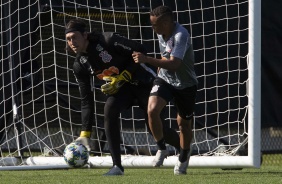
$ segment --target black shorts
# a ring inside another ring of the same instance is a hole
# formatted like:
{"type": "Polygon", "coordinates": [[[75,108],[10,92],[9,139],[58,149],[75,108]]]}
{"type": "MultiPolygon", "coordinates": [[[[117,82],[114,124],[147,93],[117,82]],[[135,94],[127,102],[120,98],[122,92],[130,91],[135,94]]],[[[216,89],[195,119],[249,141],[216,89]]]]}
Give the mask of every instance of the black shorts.
{"type": "Polygon", "coordinates": [[[162,98],[166,101],[168,102],[172,100],[175,106],[180,117],[184,119],[189,120],[193,117],[194,113],[195,102],[196,98],[197,86],[188,87],[180,90],[175,88],[171,85],[166,82],[162,79],[157,77],[154,81],[152,90],[151,91],[150,96],[158,96],[162,98]]]}

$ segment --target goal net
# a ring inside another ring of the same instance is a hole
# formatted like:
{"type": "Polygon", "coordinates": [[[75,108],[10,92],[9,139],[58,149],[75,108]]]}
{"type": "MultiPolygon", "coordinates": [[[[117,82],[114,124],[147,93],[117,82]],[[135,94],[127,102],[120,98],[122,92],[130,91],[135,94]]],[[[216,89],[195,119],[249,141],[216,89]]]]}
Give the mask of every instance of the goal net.
{"type": "MultiPolygon", "coordinates": [[[[0,75],[0,169],[31,169],[68,168],[62,156],[63,149],[79,136],[81,126],[80,107],[80,100],[78,86],[74,78],[72,67],[75,56],[67,52],[64,31],[64,27],[70,19],[83,19],[89,26],[87,31],[115,31],[126,37],[137,41],[145,45],[150,56],[159,57],[158,40],[150,25],[149,18],[150,10],[160,5],[167,5],[174,11],[175,20],[187,28],[190,32],[195,53],[195,67],[199,82],[194,120],[191,167],[259,167],[260,163],[260,21],[260,1],[234,0],[177,0],[173,1],[165,0],[99,0],[95,1],[73,0],[32,0],[20,1],[2,0],[0,7],[1,52],[0,75]]],[[[144,122],[144,116],[136,105],[120,114],[122,162],[123,166],[150,166],[157,149],[157,147],[144,122]]],[[[95,109],[89,166],[100,167],[112,165],[103,124],[103,108],[106,97],[101,93],[99,81],[95,81],[93,88],[95,109]]],[[[165,109],[165,115],[164,124],[178,130],[176,119],[176,113],[173,103],[169,103],[165,109]]],[[[164,166],[174,166],[178,154],[174,147],[167,145],[171,155],[164,161],[164,166]]]]}

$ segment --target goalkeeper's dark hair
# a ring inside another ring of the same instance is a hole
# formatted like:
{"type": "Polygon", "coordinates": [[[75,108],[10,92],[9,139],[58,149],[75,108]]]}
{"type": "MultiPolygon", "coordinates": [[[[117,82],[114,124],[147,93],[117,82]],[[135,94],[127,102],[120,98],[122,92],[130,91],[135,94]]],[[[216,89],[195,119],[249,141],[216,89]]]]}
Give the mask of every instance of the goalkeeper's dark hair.
{"type": "MultiPolygon", "coordinates": [[[[65,27],[65,34],[70,33],[68,32],[78,31],[82,34],[85,34],[83,33],[87,32],[87,39],[90,41],[97,41],[99,38],[101,34],[95,31],[93,31],[89,33],[86,30],[87,26],[85,22],[79,19],[73,19],[69,21],[65,27]]],[[[67,44],[66,49],[66,50],[71,51],[70,47],[67,44]]]]}
{"type": "Polygon", "coordinates": [[[159,6],[155,8],[150,12],[150,16],[155,16],[159,18],[168,17],[172,19],[173,21],[173,13],[171,9],[167,6],[159,6]]]}
{"type": "Polygon", "coordinates": [[[65,34],[67,34],[69,32],[78,31],[82,33],[84,33],[86,30],[86,25],[84,21],[77,19],[74,19],[70,20],[67,24],[65,28],[65,34]]]}

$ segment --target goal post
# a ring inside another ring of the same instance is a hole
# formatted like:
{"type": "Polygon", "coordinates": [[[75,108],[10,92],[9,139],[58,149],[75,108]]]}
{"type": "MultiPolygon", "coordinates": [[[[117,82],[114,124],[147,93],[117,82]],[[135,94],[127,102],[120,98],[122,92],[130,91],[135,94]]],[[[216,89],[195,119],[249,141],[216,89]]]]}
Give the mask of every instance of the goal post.
{"type": "Polygon", "coordinates": [[[249,88],[249,117],[250,127],[254,127],[249,131],[249,143],[248,147],[250,160],[250,165],[257,167],[260,167],[261,161],[261,101],[261,1],[250,0],[249,3],[249,48],[249,79],[250,83],[249,88]]]}
{"type": "MultiPolygon", "coordinates": [[[[62,156],[62,150],[79,136],[81,124],[80,109],[80,100],[78,86],[73,75],[72,66],[75,56],[67,51],[64,30],[66,23],[71,19],[81,19],[89,25],[89,31],[116,31],[126,37],[140,42],[146,46],[149,55],[159,58],[159,50],[157,37],[151,28],[149,20],[149,11],[159,5],[166,5],[172,8],[176,21],[186,27],[190,33],[195,54],[195,68],[199,83],[194,119],[192,153],[188,167],[207,167],[230,168],[260,167],[261,161],[260,141],[261,137],[261,119],[260,115],[261,101],[260,96],[261,86],[261,0],[236,0],[224,1],[204,0],[148,1],[138,0],[80,1],[72,0],[68,1],[42,0],[13,1],[2,0],[0,7],[0,49],[1,55],[0,74],[0,170],[54,169],[69,168],[62,156]]],[[[136,105],[120,114],[121,136],[122,164],[127,167],[150,167],[157,149],[156,144],[144,123],[145,119],[141,111],[136,105]]],[[[100,90],[101,82],[94,80],[93,90],[94,100],[94,119],[93,132],[91,138],[91,155],[87,167],[111,167],[112,163],[105,135],[103,121],[103,108],[105,101],[105,97],[100,90]]],[[[164,124],[178,131],[176,120],[176,113],[173,103],[169,103],[165,109],[165,115],[164,124]]],[[[168,145],[170,155],[164,162],[164,167],[171,167],[175,165],[179,154],[172,146],[168,145]]]]}

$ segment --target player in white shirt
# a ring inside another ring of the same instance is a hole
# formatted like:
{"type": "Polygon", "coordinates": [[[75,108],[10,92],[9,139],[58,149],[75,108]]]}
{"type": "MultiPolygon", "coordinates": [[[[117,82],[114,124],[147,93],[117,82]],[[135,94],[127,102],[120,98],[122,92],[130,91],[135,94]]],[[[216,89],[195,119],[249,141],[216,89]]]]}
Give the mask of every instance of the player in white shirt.
{"type": "Polygon", "coordinates": [[[167,6],[159,6],[151,11],[150,15],[150,19],[152,27],[157,34],[159,40],[159,44],[161,55],[161,59],[159,59],[147,56],[139,52],[135,52],[131,55],[136,63],[147,63],[156,67],[158,67],[158,75],[154,82],[149,98],[148,109],[148,116],[150,128],[158,147],[158,151],[153,162],[153,166],[158,167],[162,165],[164,160],[169,154],[168,150],[166,150],[165,141],[162,130],[162,124],[160,116],[161,111],[169,101],[173,100],[175,106],[177,110],[177,121],[180,133],[180,151],[179,158],[174,169],[174,174],[177,175],[186,174],[186,172],[189,162],[191,151],[190,147],[192,138],[192,131],[194,110],[197,88],[198,83],[194,68],[194,53],[190,36],[186,28],[173,20],[173,13],[167,6]]]}

